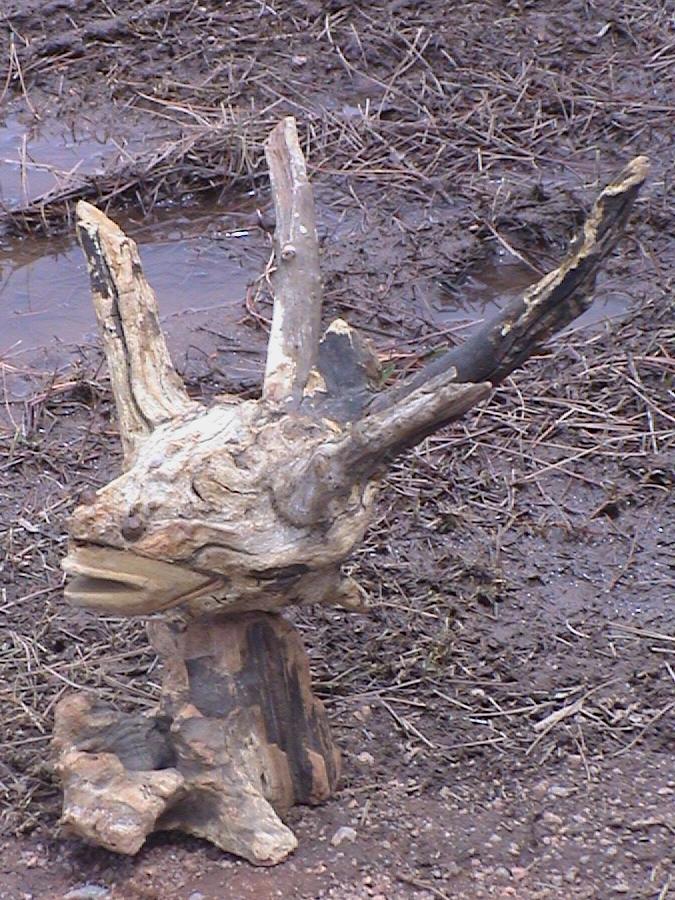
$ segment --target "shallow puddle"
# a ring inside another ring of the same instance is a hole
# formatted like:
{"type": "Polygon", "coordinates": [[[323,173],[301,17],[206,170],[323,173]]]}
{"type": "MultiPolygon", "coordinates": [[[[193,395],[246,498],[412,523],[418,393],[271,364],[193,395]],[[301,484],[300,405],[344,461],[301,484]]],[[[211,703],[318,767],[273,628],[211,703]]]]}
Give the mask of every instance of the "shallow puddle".
{"type": "MultiPolygon", "coordinates": [[[[160,312],[174,353],[183,353],[191,340],[199,348],[203,342],[212,351],[214,343],[194,334],[197,329],[207,323],[219,326],[227,340],[245,314],[244,301],[248,284],[260,274],[269,256],[269,238],[256,226],[255,207],[250,198],[238,198],[196,208],[162,208],[146,219],[132,213],[113,213],[113,218],[139,244],[144,270],[160,301],[160,312]]],[[[0,238],[0,360],[54,369],[68,362],[73,346],[89,341],[96,329],[85,262],[73,236],[57,237],[0,238]],[[38,361],[34,352],[43,348],[38,361]]],[[[112,137],[86,125],[76,132],[55,121],[34,123],[24,115],[7,115],[0,131],[0,201],[11,208],[44,194],[72,172],[92,174],[125,152],[112,137]]]]}
{"type": "MultiPolygon", "coordinates": [[[[516,258],[506,255],[484,260],[472,267],[459,285],[442,286],[440,299],[433,305],[442,321],[451,323],[462,317],[475,322],[489,317],[499,308],[519,295],[541,277],[534,270],[516,258]]],[[[625,314],[630,306],[631,299],[628,293],[620,289],[620,285],[600,272],[597,279],[593,304],[586,312],[571,323],[570,328],[583,328],[625,314]]]]}
{"type": "MultiPolygon", "coordinates": [[[[222,308],[226,319],[242,318],[246,286],[262,271],[268,255],[268,241],[258,229],[242,227],[242,214],[202,211],[198,214],[172,211],[156,214],[152,224],[140,224],[122,216],[114,218],[138,242],[146,275],[160,299],[162,320],[222,308]]],[[[4,322],[0,338],[0,358],[47,345],[54,341],[64,344],[78,344],[95,332],[95,319],[89,291],[89,281],[82,252],[73,239],[15,239],[0,249],[0,313],[4,322]]]]}
{"type": "Polygon", "coordinates": [[[56,187],[66,178],[75,173],[90,174],[101,170],[104,162],[116,157],[125,150],[112,137],[89,124],[85,130],[68,128],[65,124],[52,120],[47,124],[35,121],[27,114],[9,113],[0,126],[0,202],[9,207],[24,204],[56,187]]]}
{"type": "MultiPolygon", "coordinates": [[[[204,207],[157,209],[149,221],[128,213],[113,217],[139,244],[145,271],[160,300],[160,311],[174,352],[185,352],[189,344],[205,353],[230,352],[239,339],[238,355],[233,364],[231,351],[226,365],[254,377],[261,366],[265,335],[237,331],[246,314],[244,302],[248,285],[260,274],[269,256],[269,238],[256,224],[255,204],[251,198],[239,198],[204,207]]],[[[77,243],[71,237],[0,239],[0,361],[28,360],[37,348],[43,348],[42,365],[54,370],[68,361],[73,346],[88,341],[96,332],[85,263],[77,243]]],[[[112,157],[124,152],[108,135],[91,131],[76,133],[55,122],[36,129],[18,116],[8,116],[0,130],[0,200],[11,207],[48,191],[70,171],[94,172],[112,157]]],[[[537,279],[536,272],[504,252],[478,264],[458,286],[440,290],[428,309],[427,323],[442,330],[454,324],[481,320],[537,279]]],[[[625,311],[630,298],[599,281],[598,301],[574,326],[585,325],[625,311]]]]}

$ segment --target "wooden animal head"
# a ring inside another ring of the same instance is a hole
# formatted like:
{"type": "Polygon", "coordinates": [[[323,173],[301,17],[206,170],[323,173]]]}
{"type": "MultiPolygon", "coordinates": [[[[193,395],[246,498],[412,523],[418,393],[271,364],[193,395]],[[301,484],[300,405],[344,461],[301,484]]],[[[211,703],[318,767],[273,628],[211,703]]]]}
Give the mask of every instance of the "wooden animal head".
{"type": "Polygon", "coordinates": [[[207,408],[191,399],[171,362],[159,322],[156,299],[143,274],[136,246],[114,223],[88,203],[78,203],[78,232],[88,263],[95,306],[115,396],[126,471],[98,492],[93,502],[76,508],[70,523],[71,544],[63,566],[67,575],[66,600],[116,615],[144,615],[177,606],[192,616],[212,611],[273,610],[293,603],[332,602],[358,609],[364,598],[355,583],[341,577],[340,566],[362,538],[371,515],[378,478],[392,459],[489,396],[493,387],[538,349],[547,338],[589,307],[597,267],[614,245],[648,170],[648,161],[639,156],[600,194],[578,238],[563,262],[461,345],[394,387],[378,392],[377,357],[343,320],[336,320],[321,338],[321,298],[318,249],[312,194],[292,117],[276,126],[266,145],[276,212],[275,302],[262,397],[252,402],[226,398],[207,408]]]}

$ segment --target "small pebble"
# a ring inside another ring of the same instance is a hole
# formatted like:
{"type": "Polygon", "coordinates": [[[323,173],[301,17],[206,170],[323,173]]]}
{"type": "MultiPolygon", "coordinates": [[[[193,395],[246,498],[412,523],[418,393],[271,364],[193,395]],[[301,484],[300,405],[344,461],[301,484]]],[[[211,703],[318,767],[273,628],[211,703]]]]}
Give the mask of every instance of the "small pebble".
{"type": "Polygon", "coordinates": [[[357,833],[355,829],[347,826],[342,826],[336,830],[331,839],[331,844],[336,847],[340,846],[344,841],[348,841],[354,843],[357,837],[357,833]]]}
{"type": "Polygon", "coordinates": [[[565,798],[569,796],[574,792],[573,789],[569,788],[559,785],[553,785],[548,789],[548,794],[553,797],[560,798],[565,798]]]}
{"type": "Polygon", "coordinates": [[[542,818],[543,822],[549,825],[553,825],[555,826],[563,824],[563,819],[558,815],[548,810],[543,812],[542,818]]]}
{"type": "Polygon", "coordinates": [[[375,761],[373,756],[367,751],[362,751],[364,752],[359,753],[356,758],[358,762],[364,765],[373,765],[375,761]]]}
{"type": "Polygon", "coordinates": [[[74,888],[64,895],[64,900],[101,900],[110,896],[110,890],[106,887],[94,884],[85,884],[74,888]]]}

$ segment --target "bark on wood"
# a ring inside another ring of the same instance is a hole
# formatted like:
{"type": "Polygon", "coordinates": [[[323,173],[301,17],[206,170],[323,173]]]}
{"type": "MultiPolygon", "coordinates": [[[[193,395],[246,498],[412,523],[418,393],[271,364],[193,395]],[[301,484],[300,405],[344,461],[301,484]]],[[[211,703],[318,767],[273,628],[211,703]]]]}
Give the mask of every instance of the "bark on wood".
{"type": "Polygon", "coordinates": [[[260,866],[280,862],[298,845],[294,835],[281,819],[294,804],[316,804],[325,801],[335,789],[340,769],[339,754],[332,741],[322,704],[312,695],[307,658],[296,630],[281,617],[260,612],[203,620],[184,629],[153,621],[150,636],[164,664],[161,708],[152,716],[124,714],[97,703],[90,694],[74,694],[61,701],[57,708],[53,746],[58,756],[57,769],[64,791],[63,825],[71,832],[116,852],[135,854],[152,831],[176,829],[205,839],[260,866]]]}

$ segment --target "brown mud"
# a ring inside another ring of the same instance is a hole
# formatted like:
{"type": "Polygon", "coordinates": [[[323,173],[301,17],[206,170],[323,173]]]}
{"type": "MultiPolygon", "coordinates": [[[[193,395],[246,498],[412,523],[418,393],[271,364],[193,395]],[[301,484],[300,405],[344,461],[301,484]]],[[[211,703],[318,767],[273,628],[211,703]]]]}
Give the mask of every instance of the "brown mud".
{"type": "Polygon", "coordinates": [[[5,0],[0,11],[0,536],[0,900],[89,897],[215,900],[219,898],[659,898],[675,897],[674,656],[674,244],[672,121],[675,110],[674,19],[667,3],[465,1],[460,3],[166,0],[5,0]],[[100,203],[138,240],[148,275],[157,290],[174,358],[195,396],[259,390],[271,303],[267,278],[271,224],[261,143],[270,125],[286,113],[297,115],[317,196],[326,316],[343,315],[375,341],[393,378],[450,342],[557,261],[598,187],[632,155],[649,154],[653,171],[621,246],[601,277],[591,313],[500,389],[490,404],[404,459],[383,488],[379,516],[352,565],[375,603],[368,617],[318,609],[295,614],[346,762],[340,794],[323,808],[292,811],[301,849],[277,869],[257,870],[196,840],[159,835],[133,860],[85,847],[57,833],[59,795],[48,760],[53,706],[68,690],[85,689],[126,709],[151,709],[159,693],[154,661],[140,623],[95,617],[63,606],[61,569],[67,515],[83,491],[106,482],[118,464],[120,452],[107,381],[95,340],[84,266],[72,237],[72,204],[81,196],[100,203]]]}

